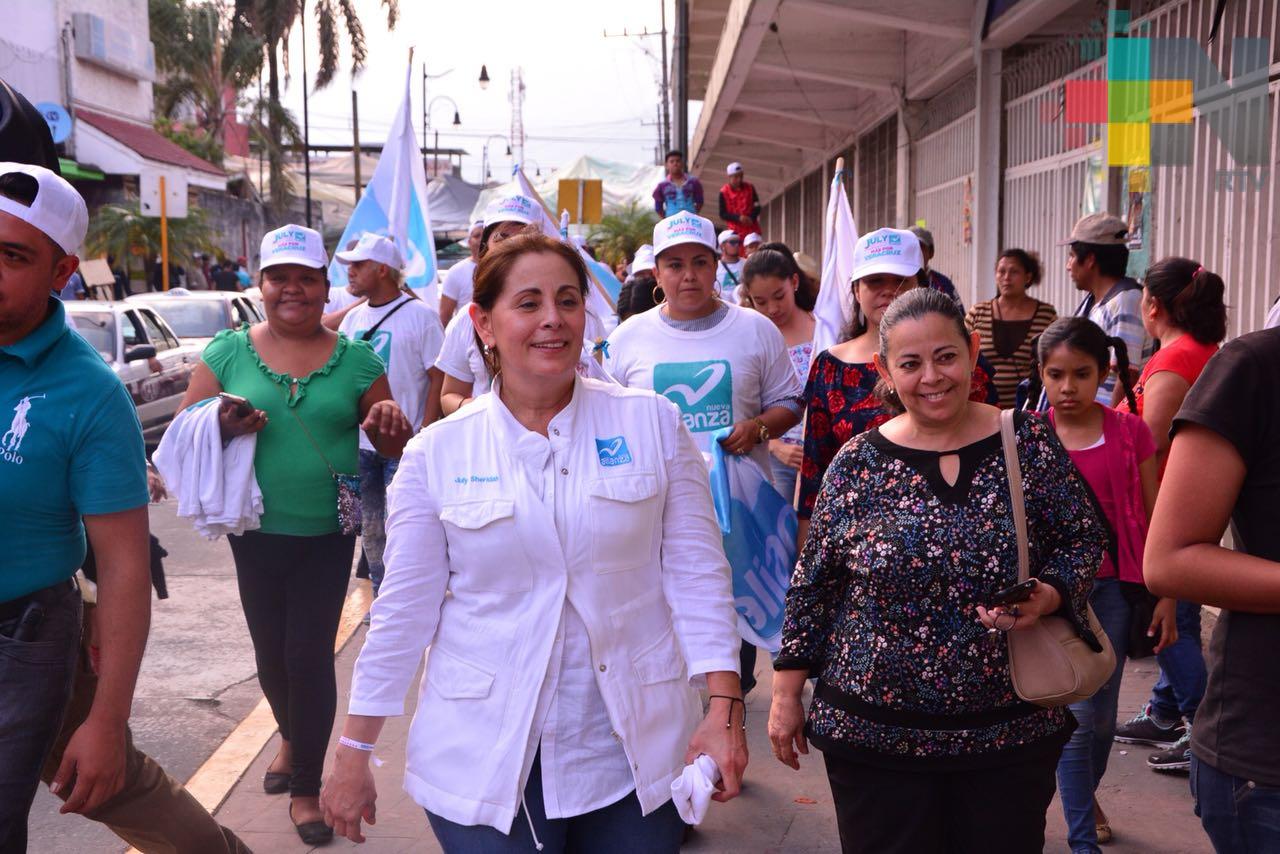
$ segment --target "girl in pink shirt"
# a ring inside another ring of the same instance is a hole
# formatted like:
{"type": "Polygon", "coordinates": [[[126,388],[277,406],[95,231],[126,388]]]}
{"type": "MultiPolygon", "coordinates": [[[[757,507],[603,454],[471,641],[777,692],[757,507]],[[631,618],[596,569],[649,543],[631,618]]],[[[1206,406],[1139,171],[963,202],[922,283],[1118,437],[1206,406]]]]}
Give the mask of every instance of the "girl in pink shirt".
{"type": "Polygon", "coordinates": [[[1157,651],[1177,640],[1173,600],[1159,600],[1147,626],[1133,626],[1136,620],[1145,619],[1150,600],[1143,582],[1142,559],[1150,512],[1154,503],[1157,481],[1155,446],[1150,430],[1138,416],[1113,410],[1094,401],[1097,390],[1107,375],[1114,347],[1119,378],[1128,399],[1133,402],[1123,342],[1109,337],[1088,318],[1072,317],[1055,320],[1038,339],[1037,352],[1040,374],[1050,405],[1047,418],[1096,497],[1097,510],[1104,516],[1113,535],[1095,580],[1089,600],[1116,653],[1117,665],[1113,677],[1092,698],[1070,706],[1079,726],[1064,749],[1057,770],[1071,851],[1097,851],[1097,845],[1110,836],[1109,824],[1094,795],[1105,771],[1116,724],[1120,681],[1135,629],[1156,640],[1157,651]]]}

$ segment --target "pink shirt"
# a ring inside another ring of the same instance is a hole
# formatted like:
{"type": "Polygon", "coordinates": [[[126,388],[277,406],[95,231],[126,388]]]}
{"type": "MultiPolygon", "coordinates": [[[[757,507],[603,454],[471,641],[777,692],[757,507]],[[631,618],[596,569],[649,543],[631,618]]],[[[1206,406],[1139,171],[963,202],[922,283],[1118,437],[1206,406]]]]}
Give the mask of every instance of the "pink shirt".
{"type": "MultiPolygon", "coordinates": [[[[1142,557],[1147,529],[1147,520],[1138,465],[1155,455],[1155,445],[1150,430],[1138,416],[1105,408],[1103,442],[1087,449],[1067,451],[1069,455],[1097,498],[1111,530],[1115,533],[1120,564],[1119,572],[1108,549],[1097,573],[1098,578],[1118,577],[1123,581],[1143,583],[1142,557]]],[[[1052,408],[1048,416],[1053,423],[1052,408]]]]}

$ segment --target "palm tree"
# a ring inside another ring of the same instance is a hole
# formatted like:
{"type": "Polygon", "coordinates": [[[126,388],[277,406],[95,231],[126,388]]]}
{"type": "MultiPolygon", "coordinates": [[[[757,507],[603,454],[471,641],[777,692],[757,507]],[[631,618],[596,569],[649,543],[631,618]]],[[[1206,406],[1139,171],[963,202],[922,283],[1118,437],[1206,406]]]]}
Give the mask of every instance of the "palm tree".
{"type": "MultiPolygon", "coordinates": [[[[266,137],[277,141],[281,140],[280,69],[282,59],[286,75],[288,71],[288,37],[303,8],[304,0],[234,0],[233,30],[247,30],[260,39],[265,50],[267,73],[267,87],[265,117],[266,137]]],[[[331,81],[337,72],[340,60],[338,30],[340,19],[350,43],[352,73],[360,71],[367,57],[363,28],[352,0],[314,0],[314,13],[320,41],[320,63],[312,89],[321,89],[331,81]]],[[[283,211],[292,192],[284,170],[284,152],[280,146],[267,149],[270,173],[269,190],[273,207],[283,211]]],[[[394,29],[398,18],[398,0],[380,0],[386,10],[388,29],[394,29]]]]}
{"type": "MultiPolygon", "coordinates": [[[[161,252],[160,220],[156,217],[142,216],[137,200],[126,204],[109,204],[97,209],[91,221],[85,242],[86,256],[111,255],[130,266],[129,259],[143,258],[143,268],[148,268],[152,259],[161,252]]],[[[216,252],[212,231],[202,209],[192,206],[184,219],[168,219],[168,249],[171,263],[192,264],[194,251],[216,252]]]]}
{"type": "Polygon", "coordinates": [[[162,76],[154,88],[156,122],[166,135],[203,157],[220,163],[222,134],[225,122],[239,104],[238,94],[248,87],[261,68],[263,60],[262,42],[248,30],[235,28],[220,2],[204,2],[189,5],[181,0],[149,0],[152,40],[156,47],[156,65],[162,76]],[[173,122],[187,105],[191,107],[196,119],[179,130],[173,130],[173,122]]]}
{"type": "Polygon", "coordinates": [[[610,265],[631,260],[639,246],[652,242],[653,228],[657,221],[654,210],[641,206],[638,201],[633,200],[624,207],[615,208],[603,217],[600,223],[591,230],[589,240],[597,246],[597,250],[610,265]]]}

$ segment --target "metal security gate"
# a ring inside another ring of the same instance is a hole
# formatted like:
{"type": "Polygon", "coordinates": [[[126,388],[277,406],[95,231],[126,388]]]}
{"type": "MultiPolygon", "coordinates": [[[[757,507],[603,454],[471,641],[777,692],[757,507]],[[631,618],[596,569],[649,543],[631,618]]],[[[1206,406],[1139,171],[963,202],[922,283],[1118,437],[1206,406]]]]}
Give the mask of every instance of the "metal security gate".
{"type": "MultiPolygon", "coordinates": [[[[936,253],[931,266],[950,277],[967,305],[972,301],[972,182],[975,160],[975,101],[974,80],[970,77],[930,101],[923,112],[925,125],[915,132],[920,136],[911,145],[911,185],[913,189],[912,222],[923,221],[933,235],[936,253]]],[[[986,298],[988,282],[978,282],[979,298],[986,298]]]]}
{"type": "MultiPolygon", "coordinates": [[[[1153,167],[1150,198],[1151,260],[1174,255],[1192,258],[1221,275],[1227,285],[1228,335],[1232,337],[1259,329],[1271,304],[1280,290],[1280,220],[1275,209],[1280,202],[1275,183],[1280,179],[1280,69],[1280,7],[1268,0],[1239,0],[1228,5],[1216,40],[1205,49],[1225,78],[1232,67],[1231,48],[1233,37],[1269,38],[1271,42],[1271,80],[1266,101],[1270,110],[1255,110],[1258,123],[1249,130],[1260,132],[1262,120],[1270,123],[1269,167],[1236,165],[1223,142],[1215,136],[1201,109],[1194,115],[1194,139],[1191,165],[1153,167]]],[[[1130,31],[1153,38],[1170,37],[1192,38],[1203,47],[1208,41],[1214,4],[1208,0],[1181,0],[1134,21],[1130,31]]],[[[1240,102],[1225,98],[1221,110],[1241,109],[1240,102]]]]}
{"type": "Polygon", "coordinates": [[[884,227],[900,225],[896,222],[897,116],[886,120],[859,138],[857,146],[857,203],[854,209],[857,227],[863,233],[884,227]]]}

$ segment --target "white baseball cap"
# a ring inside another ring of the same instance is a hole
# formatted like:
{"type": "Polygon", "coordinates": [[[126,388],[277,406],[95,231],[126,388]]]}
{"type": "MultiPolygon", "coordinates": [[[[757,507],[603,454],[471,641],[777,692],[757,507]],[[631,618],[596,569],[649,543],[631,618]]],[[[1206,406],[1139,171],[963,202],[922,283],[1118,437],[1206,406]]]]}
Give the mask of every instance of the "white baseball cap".
{"type": "Polygon", "coordinates": [[[687,243],[695,243],[706,247],[718,256],[719,252],[714,225],[710,220],[688,211],[683,211],[659,221],[655,226],[653,234],[654,238],[653,247],[655,259],[668,248],[687,243]]]}
{"type": "Polygon", "coordinates": [[[535,200],[523,195],[516,194],[495,199],[487,206],[483,220],[484,228],[500,222],[517,222],[525,224],[530,224],[539,220],[541,216],[540,206],[535,200]]]}
{"type": "Polygon", "coordinates": [[[359,239],[355,247],[349,250],[336,252],[334,258],[343,265],[357,261],[372,260],[383,264],[399,272],[404,267],[403,255],[390,237],[366,231],[359,239]]]}
{"type": "Polygon", "coordinates": [[[761,234],[757,232],[753,232],[745,237],[743,241],[743,245],[754,245],[764,242],[761,234]]]}
{"type": "Polygon", "coordinates": [[[652,245],[648,244],[644,244],[637,248],[630,270],[631,274],[635,274],[646,270],[651,271],[655,269],[654,249],[652,245]]]}
{"type": "Polygon", "coordinates": [[[744,169],[741,163],[737,162],[731,162],[727,168],[727,175],[731,176],[736,174],[740,174],[744,172],[744,169]]]}
{"type": "Polygon", "coordinates": [[[737,233],[731,229],[725,229],[718,234],[718,244],[723,244],[727,241],[740,239],[737,233]]]}
{"type": "Polygon", "coordinates": [[[0,176],[18,173],[31,177],[37,185],[34,199],[29,206],[6,196],[0,196],[0,210],[22,220],[45,234],[67,254],[76,255],[86,235],[88,223],[87,207],[80,193],[63,178],[50,170],[40,166],[14,162],[0,162],[0,176]]]}
{"type": "Polygon", "coordinates": [[[854,281],[870,275],[886,273],[907,277],[917,274],[923,267],[924,263],[919,241],[910,230],[882,228],[861,236],[855,245],[852,277],[854,281]]]}
{"type": "Polygon", "coordinates": [[[316,231],[301,225],[289,224],[267,233],[261,242],[259,269],[263,270],[273,266],[287,264],[297,264],[316,269],[325,269],[328,265],[328,258],[321,235],[316,231]]]}

